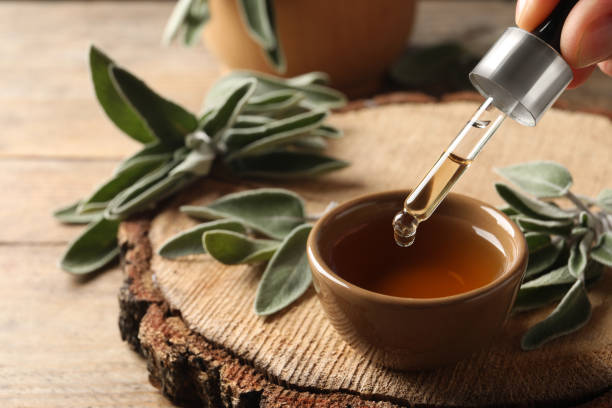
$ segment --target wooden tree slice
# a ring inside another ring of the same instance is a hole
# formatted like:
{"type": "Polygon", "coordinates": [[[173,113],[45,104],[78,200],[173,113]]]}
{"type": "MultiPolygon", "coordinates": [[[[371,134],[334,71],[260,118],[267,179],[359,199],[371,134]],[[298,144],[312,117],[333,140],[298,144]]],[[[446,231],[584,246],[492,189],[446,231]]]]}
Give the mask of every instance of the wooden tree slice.
{"type": "MultiPolygon", "coordinates": [[[[536,405],[566,406],[596,399],[593,404],[611,404],[612,379],[612,317],[610,299],[605,296],[612,291],[612,278],[608,273],[589,293],[594,312],[590,324],[578,332],[556,340],[533,352],[520,351],[519,340],[527,327],[544,318],[553,308],[515,315],[490,347],[453,366],[425,372],[397,372],[380,367],[352,352],[327,321],[312,289],[289,309],[265,319],[254,315],[251,307],[262,267],[222,266],[203,254],[169,262],[154,253],[168,237],[196,223],[178,211],[178,205],[210,202],[220,195],[261,184],[206,179],[151,219],[123,223],[120,233],[126,282],[120,294],[122,336],[148,360],[152,382],[174,401],[211,406],[380,406],[409,405],[447,406],[536,405]]],[[[413,186],[478,106],[474,102],[452,101],[444,103],[398,103],[334,114],[331,123],[345,130],[345,137],[333,143],[329,154],[352,161],[352,167],[317,180],[279,183],[305,196],[310,213],[321,211],[330,200],[342,201],[369,192],[413,186]]],[[[493,189],[493,168],[527,160],[548,159],[562,163],[573,172],[576,193],[594,195],[612,181],[612,122],[604,116],[551,110],[535,130],[507,121],[454,190],[495,203],[500,202],[493,189]]]]}

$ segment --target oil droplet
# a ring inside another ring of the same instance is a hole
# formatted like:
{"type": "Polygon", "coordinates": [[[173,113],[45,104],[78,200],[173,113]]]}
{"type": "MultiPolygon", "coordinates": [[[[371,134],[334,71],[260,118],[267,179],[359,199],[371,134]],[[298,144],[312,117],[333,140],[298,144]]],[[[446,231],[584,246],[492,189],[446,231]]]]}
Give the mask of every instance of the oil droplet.
{"type": "Polygon", "coordinates": [[[416,218],[407,212],[402,210],[395,215],[393,222],[394,237],[396,244],[402,247],[407,247],[413,244],[415,239],[415,236],[419,222],[416,218]]]}

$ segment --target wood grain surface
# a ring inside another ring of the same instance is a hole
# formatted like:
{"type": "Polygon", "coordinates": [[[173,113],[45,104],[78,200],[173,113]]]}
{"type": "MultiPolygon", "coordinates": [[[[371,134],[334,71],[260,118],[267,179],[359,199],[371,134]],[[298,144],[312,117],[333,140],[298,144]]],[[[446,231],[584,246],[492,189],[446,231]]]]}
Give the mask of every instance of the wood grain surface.
{"type": "MultiPolygon", "coordinates": [[[[474,406],[570,403],[584,400],[607,391],[612,383],[612,304],[608,295],[612,289],[609,273],[589,292],[594,314],[588,326],[576,333],[550,343],[536,351],[524,352],[519,349],[520,337],[527,328],[544,318],[554,307],[514,316],[489,348],[454,366],[428,372],[400,373],[380,367],[356,353],[334,332],[312,290],[287,310],[267,318],[255,316],[252,304],[262,268],[245,266],[225,267],[206,255],[185,257],[174,261],[161,258],[154,253],[170,236],[197,223],[179,212],[176,205],[206,203],[227,192],[228,186],[205,180],[152,220],[148,235],[153,251],[150,267],[161,292],[171,307],[179,312],[190,329],[273,378],[274,382],[295,389],[314,389],[320,392],[349,392],[373,400],[389,400],[409,405],[474,406]]],[[[444,147],[478,105],[470,101],[420,104],[396,104],[336,114],[330,119],[333,124],[345,130],[345,137],[334,143],[329,152],[352,162],[350,168],[316,180],[284,185],[308,198],[309,212],[318,213],[330,200],[341,201],[372,192],[413,186],[437,158],[444,147]]],[[[593,195],[609,184],[612,174],[609,158],[612,153],[612,120],[592,114],[551,110],[535,130],[509,122],[497,133],[454,190],[494,203],[501,203],[492,186],[495,167],[532,159],[545,159],[559,161],[573,172],[577,193],[593,195]]]]}
{"type": "MultiPolygon", "coordinates": [[[[0,407],[162,407],[173,406],[148,383],[145,362],[125,346],[117,331],[117,291],[122,279],[120,270],[113,268],[86,281],[76,280],[60,271],[56,263],[68,241],[78,234],[80,227],[61,226],[48,216],[53,209],[82,197],[107,177],[117,162],[138,148],[109,122],[95,100],[87,68],[87,48],[93,42],[161,93],[193,110],[197,110],[206,90],[219,75],[218,63],[203,48],[163,47],[159,45],[160,34],[172,7],[172,2],[144,1],[129,2],[87,1],[2,1],[0,7],[0,185],[4,198],[0,213],[0,268],[3,280],[0,290],[0,407]]],[[[456,39],[481,50],[507,25],[512,23],[513,4],[508,1],[423,1],[419,11],[414,36],[415,43],[431,44],[443,40],[456,39]]],[[[610,106],[611,82],[599,74],[580,90],[568,92],[564,97],[576,106],[601,107],[610,106]]],[[[284,394],[271,394],[281,401],[284,394]]]]}

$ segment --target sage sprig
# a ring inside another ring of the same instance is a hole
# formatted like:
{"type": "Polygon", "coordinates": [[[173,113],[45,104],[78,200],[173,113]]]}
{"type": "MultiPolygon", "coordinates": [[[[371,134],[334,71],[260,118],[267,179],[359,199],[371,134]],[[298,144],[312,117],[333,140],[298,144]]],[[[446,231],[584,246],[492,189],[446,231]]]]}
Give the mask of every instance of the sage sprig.
{"type": "MultiPolygon", "coordinates": [[[[270,63],[278,73],[284,73],[286,69],[286,62],[281,48],[276,30],[276,25],[273,0],[237,0],[240,15],[250,37],[261,47],[270,63]]],[[[197,42],[199,36],[204,26],[211,16],[207,0],[179,0],[176,5],[166,25],[162,38],[162,44],[168,44],[182,34],[185,45],[192,45],[197,42]]]]}
{"type": "MultiPolygon", "coordinates": [[[[330,108],[343,105],[346,100],[342,94],[323,85],[327,75],[320,73],[310,73],[295,78],[285,79],[245,72],[232,73],[218,81],[207,95],[201,115],[197,115],[159,95],[142,81],[121,67],[97,48],[91,46],[89,58],[92,79],[97,98],[110,120],[130,137],[143,144],[142,149],[119,164],[109,180],[103,183],[85,198],[53,213],[57,219],[66,223],[91,223],[89,227],[71,244],[61,260],[61,268],[76,274],[90,273],[112,261],[118,254],[116,236],[119,221],[153,208],[161,201],[210,173],[213,164],[237,176],[253,176],[273,178],[289,178],[310,176],[347,166],[346,162],[320,154],[326,143],[322,138],[334,138],[340,136],[340,131],[324,123],[330,108]]],[[[273,238],[280,239],[298,223],[286,221],[260,225],[262,231],[271,228],[273,238]]],[[[213,225],[216,229],[242,233],[242,224],[224,222],[213,225]]],[[[189,241],[190,234],[201,236],[203,230],[185,232],[183,239],[189,241]]],[[[260,249],[262,242],[242,242],[260,249]]],[[[221,205],[221,216],[212,218],[224,218],[223,211],[230,211],[221,205]]]]}
{"type": "Polygon", "coordinates": [[[197,219],[212,220],[198,225],[171,238],[160,247],[158,253],[164,257],[172,259],[185,255],[207,253],[219,262],[229,265],[238,264],[247,264],[269,260],[258,287],[254,305],[255,312],[259,315],[270,315],[283,309],[295,301],[307,290],[311,282],[311,274],[306,255],[306,241],[311,228],[310,222],[318,216],[306,216],[303,200],[297,195],[284,189],[261,188],[227,195],[205,206],[182,206],[181,211],[197,219]]]}
{"type": "Polygon", "coordinates": [[[591,308],[586,289],[600,277],[605,267],[612,267],[612,196],[612,189],[604,189],[596,199],[577,196],[570,191],[573,181],[570,173],[563,165],[548,161],[536,161],[498,169],[499,174],[512,182],[531,197],[498,182],[494,187],[507,204],[502,210],[514,220],[525,234],[529,250],[529,259],[526,273],[515,302],[514,310],[519,312],[538,308],[559,300],[559,304],[549,316],[529,329],[522,338],[521,345],[524,350],[531,350],[555,338],[575,331],[584,326],[590,318],[591,308]],[[572,203],[569,208],[563,208],[549,199],[562,198],[572,203]]]}

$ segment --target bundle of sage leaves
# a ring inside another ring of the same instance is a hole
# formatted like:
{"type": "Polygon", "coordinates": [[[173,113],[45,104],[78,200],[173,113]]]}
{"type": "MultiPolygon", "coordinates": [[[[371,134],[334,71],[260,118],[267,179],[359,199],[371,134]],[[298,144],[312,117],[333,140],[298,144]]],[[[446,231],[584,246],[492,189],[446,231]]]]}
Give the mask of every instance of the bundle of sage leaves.
{"type": "MultiPolygon", "coordinates": [[[[263,50],[269,62],[278,73],[284,73],[286,69],[286,62],[277,36],[273,0],[238,0],[238,9],[249,35],[263,50]]],[[[168,44],[181,34],[186,45],[192,45],[196,43],[204,26],[210,17],[208,0],[178,0],[164,30],[162,43],[168,44]]]]}
{"type": "Polygon", "coordinates": [[[274,178],[308,177],[345,167],[348,163],[320,154],[326,146],[326,139],[341,137],[341,131],[324,123],[330,109],[344,105],[346,100],[342,94],[324,85],[328,79],[325,73],[314,72],[287,79],[245,72],[234,72],[220,79],[206,95],[202,115],[197,116],[178,105],[158,95],[142,81],[116,64],[97,48],[92,47],[89,56],[92,80],[98,101],[110,119],[131,138],[143,144],[143,148],[120,164],[110,178],[87,197],[55,212],[55,217],[64,223],[89,224],[83,233],[70,244],[61,261],[61,268],[75,274],[86,274],[105,266],[118,255],[117,232],[120,221],[133,215],[153,208],[162,200],[183,189],[198,179],[208,175],[214,163],[236,176],[252,176],[274,178]]]}
{"type": "Polygon", "coordinates": [[[612,189],[605,189],[594,199],[573,194],[570,190],[573,182],[571,174],[563,165],[548,161],[537,161],[501,168],[498,172],[531,196],[526,195],[501,183],[494,185],[497,191],[507,204],[502,210],[514,220],[525,234],[529,252],[528,266],[514,305],[514,310],[520,312],[535,309],[560,300],[557,306],[547,318],[528,329],[521,341],[521,347],[525,350],[531,350],[554,338],[576,331],[587,323],[591,315],[591,307],[586,288],[600,278],[605,267],[612,267],[612,189]],[[562,208],[554,202],[541,200],[560,198],[568,200],[572,206],[568,208],[562,208]]]}
{"type": "Polygon", "coordinates": [[[187,255],[207,253],[216,260],[226,265],[249,264],[267,261],[267,266],[259,283],[254,305],[255,314],[268,315],[278,312],[299,298],[309,288],[311,281],[311,273],[306,254],[306,243],[311,227],[310,222],[316,220],[318,216],[309,216],[305,213],[303,200],[296,194],[288,190],[269,188],[263,188],[226,195],[206,206],[182,206],[180,210],[192,217],[207,221],[180,233],[166,241],[158,251],[161,256],[172,259],[187,255]]]}

